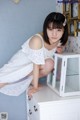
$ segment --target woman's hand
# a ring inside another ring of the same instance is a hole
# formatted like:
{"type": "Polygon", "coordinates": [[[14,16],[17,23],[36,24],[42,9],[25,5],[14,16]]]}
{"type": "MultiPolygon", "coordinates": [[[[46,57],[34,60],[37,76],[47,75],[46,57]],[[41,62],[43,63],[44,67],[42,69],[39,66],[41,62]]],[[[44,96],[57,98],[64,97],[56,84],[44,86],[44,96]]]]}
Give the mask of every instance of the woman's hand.
{"type": "Polygon", "coordinates": [[[56,52],[60,54],[63,52],[63,46],[59,46],[58,48],[57,46],[57,51],[56,52]]]}
{"type": "Polygon", "coordinates": [[[39,91],[42,87],[43,87],[40,83],[36,89],[34,86],[30,86],[28,92],[28,96],[30,96],[30,97],[35,93],[39,91]]]}

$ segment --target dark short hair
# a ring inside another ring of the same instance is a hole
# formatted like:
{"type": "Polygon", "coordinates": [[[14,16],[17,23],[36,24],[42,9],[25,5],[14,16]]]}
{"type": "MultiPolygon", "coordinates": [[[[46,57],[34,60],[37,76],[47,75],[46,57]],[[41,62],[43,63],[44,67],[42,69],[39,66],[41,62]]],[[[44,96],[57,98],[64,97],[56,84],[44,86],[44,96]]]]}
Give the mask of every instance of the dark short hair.
{"type": "Polygon", "coordinates": [[[47,27],[48,29],[51,22],[53,25],[53,29],[56,28],[61,28],[59,29],[64,28],[64,32],[62,38],[60,40],[61,44],[64,45],[65,45],[68,39],[68,27],[67,22],[65,26],[63,26],[64,20],[65,22],[65,16],[61,13],[57,12],[53,12],[49,14],[46,18],[43,25],[43,37],[45,42],[49,44],[50,44],[49,39],[47,35],[47,27]]]}

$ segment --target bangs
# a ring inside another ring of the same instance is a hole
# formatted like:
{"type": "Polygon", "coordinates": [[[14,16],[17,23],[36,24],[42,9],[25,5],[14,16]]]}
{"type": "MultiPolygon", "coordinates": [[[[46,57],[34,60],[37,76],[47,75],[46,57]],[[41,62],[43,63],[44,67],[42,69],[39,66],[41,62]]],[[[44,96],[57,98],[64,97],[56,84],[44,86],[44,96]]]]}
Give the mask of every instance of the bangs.
{"type": "Polygon", "coordinates": [[[62,23],[58,22],[49,22],[47,28],[50,29],[62,29],[63,27],[63,23],[61,22],[62,23]]]}

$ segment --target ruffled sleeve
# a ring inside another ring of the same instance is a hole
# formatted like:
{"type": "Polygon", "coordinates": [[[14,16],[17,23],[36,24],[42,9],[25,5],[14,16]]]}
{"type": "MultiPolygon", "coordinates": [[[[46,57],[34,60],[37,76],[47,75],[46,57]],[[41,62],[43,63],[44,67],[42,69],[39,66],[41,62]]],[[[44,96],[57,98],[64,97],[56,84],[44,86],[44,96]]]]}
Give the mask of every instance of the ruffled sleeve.
{"type": "MultiPolygon", "coordinates": [[[[41,49],[35,50],[30,48],[29,44],[29,40],[30,41],[32,37],[28,39],[27,42],[25,42],[22,46],[22,50],[25,54],[26,53],[27,56],[30,61],[36,64],[45,64],[44,50],[44,44],[41,49]]],[[[37,35],[40,37],[41,37],[42,43],[43,43],[42,37],[40,35],[36,34],[37,35]]]]}
{"type": "Polygon", "coordinates": [[[28,57],[33,63],[38,64],[45,64],[44,53],[43,52],[43,48],[36,50],[29,48],[29,52],[28,57]]]}

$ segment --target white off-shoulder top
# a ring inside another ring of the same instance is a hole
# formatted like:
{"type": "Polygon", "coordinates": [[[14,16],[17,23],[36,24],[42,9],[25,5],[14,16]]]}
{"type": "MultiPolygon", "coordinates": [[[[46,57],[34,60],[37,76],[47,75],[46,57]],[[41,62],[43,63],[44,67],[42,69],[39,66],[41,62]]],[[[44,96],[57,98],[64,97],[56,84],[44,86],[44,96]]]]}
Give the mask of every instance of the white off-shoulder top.
{"type": "Polygon", "coordinates": [[[33,77],[34,76],[28,76],[28,74],[30,74],[33,70],[33,63],[41,65],[44,65],[45,63],[45,59],[49,58],[53,58],[53,54],[55,53],[56,49],[57,48],[55,48],[51,50],[46,49],[44,46],[44,42],[42,36],[39,34],[35,34],[41,38],[43,44],[41,49],[35,50],[30,48],[29,46],[29,42],[33,36],[31,37],[22,45],[20,50],[10,59],[8,63],[3,66],[0,70],[0,83],[4,83],[8,82],[10,84],[0,89],[0,92],[6,94],[6,95],[17,96],[24,92],[24,91],[29,88],[28,87],[30,84],[33,77]]]}

